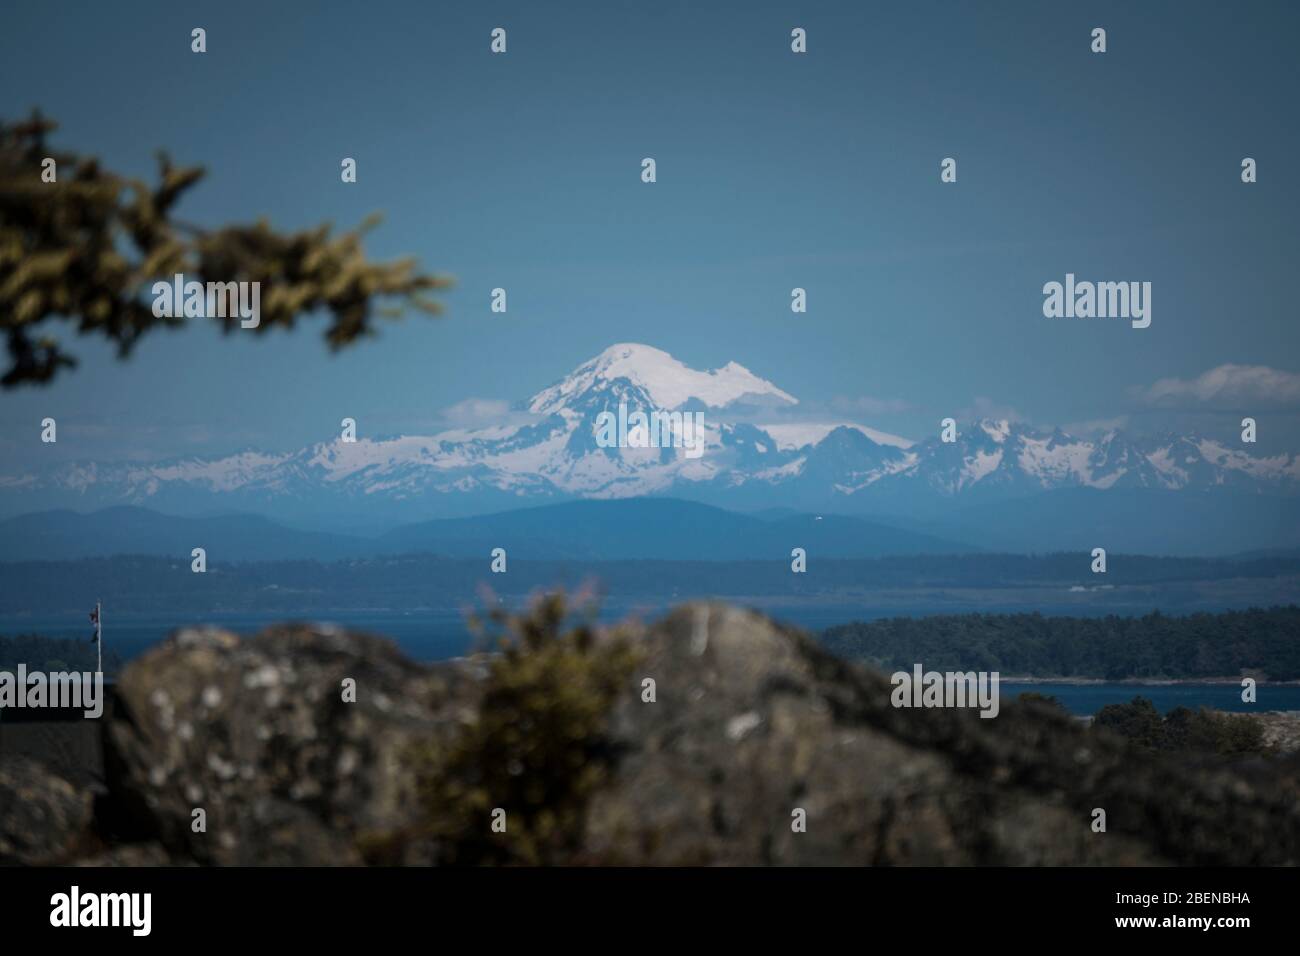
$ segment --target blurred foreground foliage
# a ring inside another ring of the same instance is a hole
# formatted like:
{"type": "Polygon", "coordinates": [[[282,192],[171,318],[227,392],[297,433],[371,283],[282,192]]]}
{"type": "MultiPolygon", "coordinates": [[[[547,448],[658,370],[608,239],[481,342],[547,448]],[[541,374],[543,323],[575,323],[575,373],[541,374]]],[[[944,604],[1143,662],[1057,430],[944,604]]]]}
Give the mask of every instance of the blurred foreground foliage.
{"type": "Polygon", "coordinates": [[[1163,717],[1149,699],[1138,696],[1128,703],[1106,705],[1095,716],[1092,726],[1108,729],[1147,749],[1155,751],[1191,752],[1236,755],[1266,752],[1265,729],[1262,721],[1253,715],[1221,713],[1204,708],[1195,711],[1185,707],[1174,708],[1163,717]]]}
{"type": "MultiPolygon", "coordinates": [[[[49,149],[45,137],[58,126],[35,112],[28,121],[0,125],[0,328],[6,336],[10,365],[0,381],[3,386],[49,382],[59,371],[77,365],[44,323],[55,318],[75,322],[78,333],[103,336],[117,345],[119,357],[125,357],[144,334],[155,327],[183,325],[185,317],[157,318],[144,294],[153,282],[184,274],[188,282],[260,282],[260,325],[248,332],[293,326],[297,316],[324,309],[333,316],[324,336],[335,349],[373,332],[373,316],[397,318],[407,305],[433,315],[442,308],[426,294],[450,286],[450,279],[421,273],[411,258],[388,263],[368,262],[361,248],[362,235],[378,220],[371,216],[356,230],[332,236],[329,224],[296,233],[279,232],[264,221],[209,230],[177,221],[171,214],[180,197],[205,175],[201,167],[174,167],[166,154],[159,153],[159,183],[155,186],[105,170],[97,159],[49,149]],[[56,182],[43,182],[42,163],[47,157],[56,160],[56,182]]],[[[220,319],[226,331],[240,327],[236,316],[220,319]]]]}
{"type": "Polygon", "coordinates": [[[538,599],[527,614],[511,615],[497,610],[476,621],[482,633],[494,640],[501,652],[490,659],[477,718],[448,743],[431,743],[416,755],[421,797],[428,819],[428,837],[438,841],[441,861],[450,864],[504,864],[549,865],[571,858],[582,837],[583,813],[590,797],[604,782],[616,753],[605,733],[607,718],[618,696],[635,690],[630,683],[639,654],[625,632],[598,632],[591,605],[574,611],[563,594],[553,593],[538,599]],[[507,833],[492,832],[492,813],[497,807],[506,811],[507,833]]]}

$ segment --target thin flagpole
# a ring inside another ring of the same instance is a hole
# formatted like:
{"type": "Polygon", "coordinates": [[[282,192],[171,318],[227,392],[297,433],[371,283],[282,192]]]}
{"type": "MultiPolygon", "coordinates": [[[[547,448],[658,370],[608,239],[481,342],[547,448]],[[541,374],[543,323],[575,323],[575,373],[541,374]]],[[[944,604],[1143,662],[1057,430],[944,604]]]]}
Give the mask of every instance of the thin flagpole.
{"type": "Polygon", "coordinates": [[[102,674],[102,609],[101,602],[97,600],[96,611],[97,646],[98,664],[98,668],[97,673],[102,674]]]}

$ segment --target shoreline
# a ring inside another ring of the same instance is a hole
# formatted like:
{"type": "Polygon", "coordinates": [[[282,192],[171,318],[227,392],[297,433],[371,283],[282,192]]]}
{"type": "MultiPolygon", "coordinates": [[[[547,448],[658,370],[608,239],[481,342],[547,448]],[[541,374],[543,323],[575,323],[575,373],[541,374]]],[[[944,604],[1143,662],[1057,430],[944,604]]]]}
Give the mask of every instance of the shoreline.
{"type": "MultiPolygon", "coordinates": [[[[1197,678],[1148,678],[1134,677],[1114,679],[1096,678],[1061,677],[1011,676],[1001,675],[1000,684],[1058,684],[1075,686],[1104,685],[1161,686],[1240,686],[1245,677],[1197,678]]],[[[1300,680],[1274,681],[1256,679],[1257,686],[1278,687],[1300,686],[1300,680]]]]}

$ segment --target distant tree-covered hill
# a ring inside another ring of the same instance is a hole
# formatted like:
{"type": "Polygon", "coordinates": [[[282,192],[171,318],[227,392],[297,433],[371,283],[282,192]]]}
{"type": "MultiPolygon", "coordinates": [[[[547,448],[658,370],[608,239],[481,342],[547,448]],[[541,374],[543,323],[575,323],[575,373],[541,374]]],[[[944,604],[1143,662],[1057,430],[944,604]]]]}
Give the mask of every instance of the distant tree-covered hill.
{"type": "Polygon", "coordinates": [[[893,669],[910,669],[919,661],[928,669],[997,671],[1005,675],[1109,679],[1132,678],[1174,678],[1191,679],[1236,676],[1246,671],[1275,680],[1300,680],[1300,607],[1292,606],[1179,616],[1154,613],[1139,617],[1049,617],[1038,614],[975,614],[883,619],[830,628],[823,634],[824,643],[839,655],[893,669]]]}
{"type": "MultiPolygon", "coordinates": [[[[8,637],[0,635],[0,670],[14,672],[20,663],[31,669],[40,669],[46,671],[95,671],[97,664],[97,651],[93,642],[54,638],[30,634],[8,637]]],[[[121,662],[117,654],[111,650],[104,655],[103,664],[105,673],[114,674],[120,668],[121,662]]]]}
{"type": "Polygon", "coordinates": [[[45,511],[0,520],[0,561],[58,561],[121,555],[162,556],[188,560],[192,547],[203,546],[212,558],[233,561],[342,560],[417,553],[458,558],[486,557],[497,547],[505,548],[513,558],[543,561],[572,560],[693,560],[736,561],[763,555],[784,556],[796,545],[825,558],[856,559],[905,554],[969,553],[980,548],[852,516],[797,514],[761,518],[693,502],[660,497],[568,502],[454,519],[442,519],[401,525],[375,538],[297,530],[256,514],[230,514],[217,517],[181,517],[133,506],[107,508],[87,514],[66,510],[45,511]]]}

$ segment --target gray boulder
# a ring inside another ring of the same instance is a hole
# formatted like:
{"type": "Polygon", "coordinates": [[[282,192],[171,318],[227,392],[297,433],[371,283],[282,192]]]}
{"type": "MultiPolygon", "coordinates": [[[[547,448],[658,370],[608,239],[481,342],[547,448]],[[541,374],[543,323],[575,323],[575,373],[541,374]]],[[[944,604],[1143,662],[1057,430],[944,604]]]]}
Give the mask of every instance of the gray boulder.
{"type": "Polygon", "coordinates": [[[41,865],[59,862],[85,850],[91,839],[92,797],[88,789],[76,787],[40,762],[24,756],[8,756],[0,762],[0,865],[41,865]]]}
{"type": "Polygon", "coordinates": [[[611,785],[591,801],[585,845],[592,860],[630,863],[1016,865],[1139,864],[1294,864],[1300,860],[1300,805],[1273,765],[1182,764],[1134,752],[1121,740],[1089,730],[1053,707],[1004,702],[999,716],[985,720],[972,710],[893,708],[888,676],[835,659],[804,635],[782,629],[757,614],[717,604],[683,607],[652,628],[643,641],[648,654],[637,674],[655,679],[658,701],[648,705],[629,692],[613,710],[610,731],[623,756],[611,785]],[[1107,832],[1092,831],[1093,808],[1106,810],[1107,832]],[[794,833],[792,813],[804,810],[807,832],[794,833]]]}
{"type": "Polygon", "coordinates": [[[119,682],[117,709],[105,732],[106,824],[121,839],[155,839],[177,856],[211,864],[347,865],[361,863],[367,839],[401,830],[413,821],[414,783],[407,767],[407,751],[435,735],[454,732],[457,722],[472,712],[475,685],[462,667],[448,666],[435,671],[409,662],[389,641],[335,631],[286,626],[247,640],[216,630],[184,630],[127,668],[119,682]],[[344,701],[344,680],[354,681],[356,702],[344,701]],[[197,832],[195,810],[206,814],[206,831],[197,832]]]}

